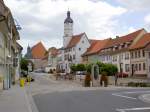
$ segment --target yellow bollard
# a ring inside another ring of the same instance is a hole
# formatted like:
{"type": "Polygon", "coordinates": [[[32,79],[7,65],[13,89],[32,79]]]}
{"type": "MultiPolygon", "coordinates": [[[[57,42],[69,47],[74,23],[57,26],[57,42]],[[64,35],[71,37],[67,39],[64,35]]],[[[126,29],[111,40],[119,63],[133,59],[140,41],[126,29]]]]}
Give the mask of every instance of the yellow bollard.
{"type": "Polygon", "coordinates": [[[25,79],[24,78],[20,78],[20,87],[24,87],[25,83],[25,79]]]}

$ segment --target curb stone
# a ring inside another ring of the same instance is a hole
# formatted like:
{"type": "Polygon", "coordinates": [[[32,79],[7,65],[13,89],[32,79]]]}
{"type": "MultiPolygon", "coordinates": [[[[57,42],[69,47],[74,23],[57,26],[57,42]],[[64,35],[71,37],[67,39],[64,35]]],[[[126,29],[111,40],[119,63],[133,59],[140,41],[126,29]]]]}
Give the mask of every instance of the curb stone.
{"type": "Polygon", "coordinates": [[[33,98],[31,94],[28,90],[29,89],[25,88],[26,90],[26,95],[27,95],[30,108],[31,111],[29,112],[39,112],[37,108],[33,98]]]}

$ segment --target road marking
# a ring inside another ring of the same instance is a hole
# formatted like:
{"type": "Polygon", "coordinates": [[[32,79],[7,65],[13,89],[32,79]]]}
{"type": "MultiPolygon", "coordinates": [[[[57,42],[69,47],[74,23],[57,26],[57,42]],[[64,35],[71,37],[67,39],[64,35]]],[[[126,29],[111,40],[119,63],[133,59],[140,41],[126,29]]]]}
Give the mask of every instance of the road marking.
{"type": "Polygon", "coordinates": [[[120,94],[112,94],[113,96],[117,96],[125,98],[130,99],[136,100],[137,98],[125,96],[120,94]]]}
{"type": "Polygon", "coordinates": [[[116,109],[116,111],[121,112],[132,111],[145,110],[150,110],[150,107],[144,107],[140,108],[134,108],[122,109],[116,109]]]}
{"type": "Polygon", "coordinates": [[[126,96],[121,94],[133,94],[146,93],[150,93],[150,91],[134,91],[132,92],[126,92],[114,93],[111,95],[116,96],[117,96],[129,99],[135,99],[133,100],[137,99],[137,98],[126,96]]]}
{"type": "Polygon", "coordinates": [[[150,93],[150,91],[135,91],[133,92],[121,92],[124,94],[128,94],[141,93],[150,93]]]}

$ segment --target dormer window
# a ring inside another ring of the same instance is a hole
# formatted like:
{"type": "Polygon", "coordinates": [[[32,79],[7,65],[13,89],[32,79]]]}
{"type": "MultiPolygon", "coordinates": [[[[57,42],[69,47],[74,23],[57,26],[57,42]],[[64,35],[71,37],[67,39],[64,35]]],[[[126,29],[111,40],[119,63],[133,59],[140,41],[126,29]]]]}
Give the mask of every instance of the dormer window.
{"type": "Polygon", "coordinates": [[[122,44],[122,48],[126,47],[125,46],[125,44],[122,44]]]}

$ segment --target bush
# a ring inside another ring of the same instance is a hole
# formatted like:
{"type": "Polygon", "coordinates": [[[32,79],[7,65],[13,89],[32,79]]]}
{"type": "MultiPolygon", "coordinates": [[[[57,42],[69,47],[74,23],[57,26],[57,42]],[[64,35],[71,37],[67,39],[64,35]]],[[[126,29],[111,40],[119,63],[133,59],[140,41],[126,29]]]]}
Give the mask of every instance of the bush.
{"type": "Polygon", "coordinates": [[[89,73],[87,73],[85,77],[85,82],[84,80],[85,87],[90,87],[91,78],[91,74],[89,73]]]}
{"type": "Polygon", "coordinates": [[[142,82],[129,82],[128,85],[130,87],[150,87],[150,83],[142,82]]]}
{"type": "Polygon", "coordinates": [[[101,75],[102,73],[101,77],[100,82],[101,87],[103,84],[104,81],[104,86],[107,87],[108,85],[108,81],[107,72],[102,72],[101,75]]]}

